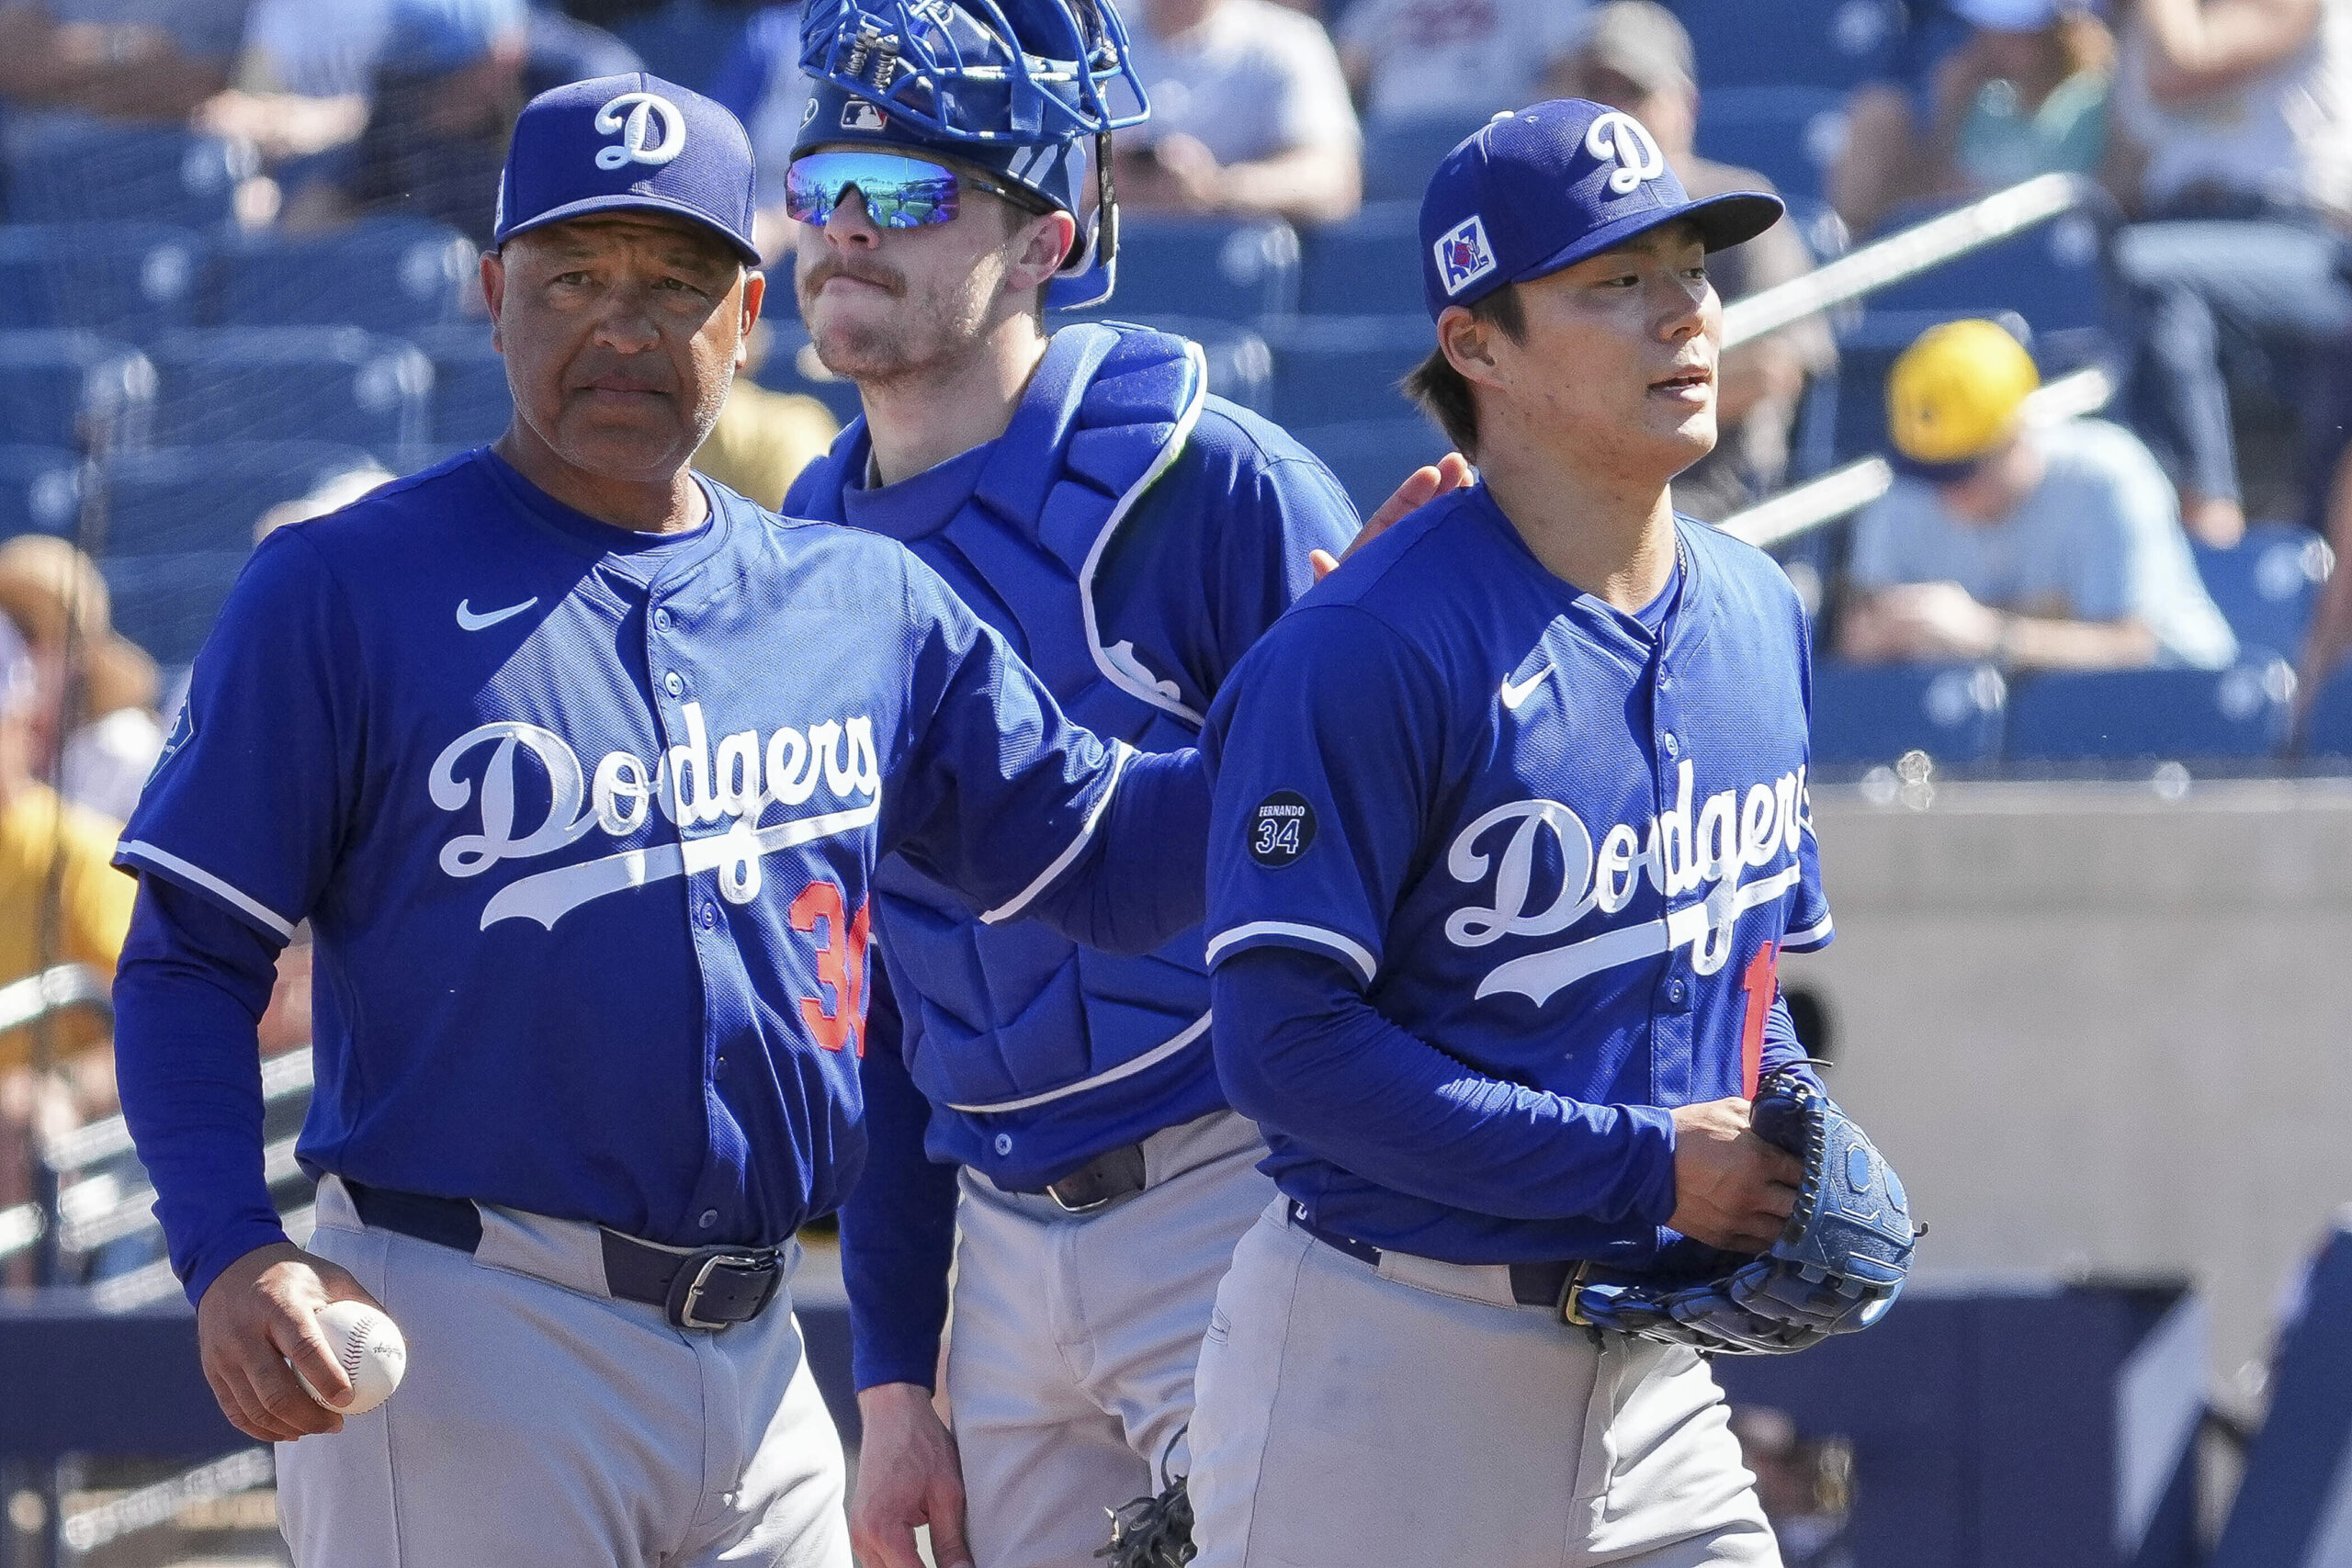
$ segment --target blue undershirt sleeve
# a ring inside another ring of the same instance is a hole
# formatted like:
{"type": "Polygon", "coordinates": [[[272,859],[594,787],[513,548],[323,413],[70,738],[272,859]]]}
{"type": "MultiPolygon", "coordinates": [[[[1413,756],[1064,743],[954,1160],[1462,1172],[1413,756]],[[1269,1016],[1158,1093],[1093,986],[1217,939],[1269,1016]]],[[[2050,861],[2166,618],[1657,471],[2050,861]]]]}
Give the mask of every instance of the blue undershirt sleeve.
{"type": "Polygon", "coordinates": [[[287,1241],[263,1176],[263,1100],[256,1031],[274,987],[277,943],[215,901],[164,878],[148,876],[142,882],[115,982],[117,1072],[123,1111],[152,1183],[173,1267],[193,1303],[229,1264],[255,1247],[287,1241]]]}
{"type": "Polygon", "coordinates": [[[1774,1002],[1766,1016],[1760,1056],[1760,1070],[1765,1076],[1782,1068],[1792,1068],[1815,1088],[1826,1091],[1815,1069],[1810,1066],[1807,1052],[1798,1037],[1784,996],[1776,988],[1774,1002]]]}
{"type": "Polygon", "coordinates": [[[1673,1122],[1664,1108],[1588,1104],[1482,1075],[1380,1014],[1363,997],[1361,976],[1339,957],[1275,944],[1236,953],[1212,970],[1213,1034],[1219,1075],[1236,1110],[1369,1180],[1430,1201],[1507,1218],[1666,1222],[1675,1207],[1673,1122]]]}
{"type": "Polygon", "coordinates": [[[893,1382],[933,1387],[948,1307],[957,1195],[956,1168],[930,1162],[923,1148],[931,1110],[903,1062],[902,1022],[882,965],[872,971],[865,1052],[860,1063],[867,1142],[865,1170],[840,1211],[842,1259],[852,1325],[854,1383],[858,1391],[893,1382]]]}

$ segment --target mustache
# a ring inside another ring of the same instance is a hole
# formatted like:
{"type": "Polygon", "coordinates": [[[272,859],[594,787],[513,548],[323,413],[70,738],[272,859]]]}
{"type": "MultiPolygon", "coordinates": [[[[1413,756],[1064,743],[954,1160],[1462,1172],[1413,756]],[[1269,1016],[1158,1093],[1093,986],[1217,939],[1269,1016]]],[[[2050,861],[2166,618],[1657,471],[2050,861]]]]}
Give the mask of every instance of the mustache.
{"type": "Polygon", "coordinates": [[[856,261],[838,255],[829,257],[813,268],[797,276],[797,289],[804,298],[812,298],[831,278],[843,277],[881,288],[894,295],[903,294],[906,287],[904,277],[893,269],[877,263],[856,261]]]}

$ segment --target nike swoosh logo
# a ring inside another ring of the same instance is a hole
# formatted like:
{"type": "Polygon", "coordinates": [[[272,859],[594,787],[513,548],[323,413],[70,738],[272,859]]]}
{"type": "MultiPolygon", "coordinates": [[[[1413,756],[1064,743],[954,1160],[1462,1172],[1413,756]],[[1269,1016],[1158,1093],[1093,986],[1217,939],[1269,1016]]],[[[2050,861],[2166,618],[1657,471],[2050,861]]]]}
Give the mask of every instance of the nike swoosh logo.
{"type": "Polygon", "coordinates": [[[481,614],[471,613],[469,601],[461,601],[456,611],[457,623],[462,630],[472,632],[486,629],[530,609],[538,603],[538,597],[535,596],[519,604],[502,609],[481,614]]]}
{"type": "Polygon", "coordinates": [[[1515,685],[1507,678],[1501,682],[1500,694],[1502,703],[1507,711],[1517,711],[1553,671],[1555,665],[1548,662],[1544,667],[1522,683],[1515,685]]]}

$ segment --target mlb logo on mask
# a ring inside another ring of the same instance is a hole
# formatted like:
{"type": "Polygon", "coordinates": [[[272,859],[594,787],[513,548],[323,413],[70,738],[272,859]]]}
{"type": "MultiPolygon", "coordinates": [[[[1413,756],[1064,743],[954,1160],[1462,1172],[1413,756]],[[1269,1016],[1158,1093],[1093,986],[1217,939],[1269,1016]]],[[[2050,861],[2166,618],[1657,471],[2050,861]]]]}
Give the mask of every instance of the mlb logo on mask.
{"type": "Polygon", "coordinates": [[[1496,270],[1497,264],[1480,217],[1473,216],[1446,234],[1436,245],[1436,260],[1448,294],[1453,296],[1496,270]]]}
{"type": "Polygon", "coordinates": [[[842,129],[878,133],[887,128],[888,116],[876,106],[865,99],[854,98],[844,106],[840,118],[842,129]]]}

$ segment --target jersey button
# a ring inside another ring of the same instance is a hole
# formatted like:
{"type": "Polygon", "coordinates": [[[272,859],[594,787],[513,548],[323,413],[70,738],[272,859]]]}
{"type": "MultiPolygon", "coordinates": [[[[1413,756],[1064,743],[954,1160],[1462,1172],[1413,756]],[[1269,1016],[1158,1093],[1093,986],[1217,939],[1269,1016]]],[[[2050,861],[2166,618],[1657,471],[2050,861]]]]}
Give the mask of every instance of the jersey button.
{"type": "Polygon", "coordinates": [[[993,1146],[999,1156],[1009,1156],[1012,1152],[1014,1140],[1007,1134],[998,1134],[993,1142],[993,1146]]]}
{"type": "Polygon", "coordinates": [[[666,608],[657,609],[654,617],[654,625],[659,631],[668,632],[673,626],[673,617],[666,608]]]}
{"type": "Polygon", "coordinates": [[[1679,741],[1671,731],[1663,734],[1661,743],[1664,752],[1670,756],[1677,754],[1679,748],[1679,741]]]}
{"type": "Polygon", "coordinates": [[[718,1223],[718,1213],[716,1209],[706,1209],[698,1218],[699,1228],[707,1229],[711,1228],[718,1223]]]}
{"type": "Polygon", "coordinates": [[[1688,997],[1688,987],[1685,981],[1678,977],[1668,981],[1666,989],[1667,999],[1671,1005],[1679,1008],[1684,1004],[1688,997]]]}
{"type": "Polygon", "coordinates": [[[700,909],[700,924],[705,931],[715,931],[718,921],[718,910],[714,904],[705,903],[700,909]]]}
{"type": "Polygon", "coordinates": [[[716,1060],[714,1069],[714,1079],[723,1079],[727,1074],[727,1063],[724,1057],[720,1057],[716,1060]]]}
{"type": "Polygon", "coordinates": [[[664,686],[669,694],[674,697],[681,695],[684,688],[684,682],[678,672],[672,671],[665,675],[664,686]]]}

